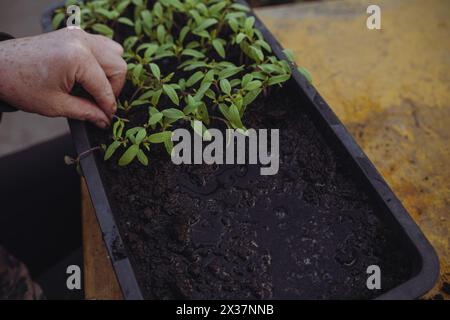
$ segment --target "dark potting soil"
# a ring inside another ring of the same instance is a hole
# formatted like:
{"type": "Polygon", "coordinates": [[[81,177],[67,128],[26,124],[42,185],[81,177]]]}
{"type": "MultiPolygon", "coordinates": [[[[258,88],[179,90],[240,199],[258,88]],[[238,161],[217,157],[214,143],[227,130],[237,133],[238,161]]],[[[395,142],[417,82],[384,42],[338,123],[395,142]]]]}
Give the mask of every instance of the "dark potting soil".
{"type": "MultiPolygon", "coordinates": [[[[248,109],[243,122],[250,128],[280,128],[280,170],[275,176],[260,176],[258,166],[236,165],[174,165],[163,148],[153,148],[150,157],[150,165],[145,167],[136,162],[125,168],[117,166],[117,154],[111,161],[103,162],[101,154],[97,154],[99,167],[124,242],[145,298],[152,299],[324,299],[373,298],[411,277],[411,263],[395,232],[382,218],[382,213],[351,171],[352,166],[327,142],[300,104],[299,94],[290,84],[272,92],[266,97],[259,97],[248,109]],[[378,265],[381,270],[381,290],[367,290],[366,283],[368,276],[366,270],[369,265],[378,265]]],[[[90,136],[93,143],[106,143],[110,141],[109,133],[90,127],[90,136]]],[[[130,117],[132,125],[137,125],[148,114],[145,108],[130,117]]]]}

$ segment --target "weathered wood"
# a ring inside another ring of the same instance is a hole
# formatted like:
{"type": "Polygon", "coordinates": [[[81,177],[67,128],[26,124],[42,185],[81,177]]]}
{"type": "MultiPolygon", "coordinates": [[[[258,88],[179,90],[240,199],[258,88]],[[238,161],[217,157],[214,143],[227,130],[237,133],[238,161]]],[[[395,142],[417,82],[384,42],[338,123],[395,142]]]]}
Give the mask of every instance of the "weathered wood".
{"type": "Polygon", "coordinates": [[[114,272],[102,238],[102,234],[96,218],[94,209],[91,202],[84,179],[82,179],[81,187],[82,189],[82,230],[83,244],[84,266],[84,282],[85,298],[88,299],[104,300],[102,299],[113,300],[117,300],[122,299],[122,294],[116,276],[114,272]]]}

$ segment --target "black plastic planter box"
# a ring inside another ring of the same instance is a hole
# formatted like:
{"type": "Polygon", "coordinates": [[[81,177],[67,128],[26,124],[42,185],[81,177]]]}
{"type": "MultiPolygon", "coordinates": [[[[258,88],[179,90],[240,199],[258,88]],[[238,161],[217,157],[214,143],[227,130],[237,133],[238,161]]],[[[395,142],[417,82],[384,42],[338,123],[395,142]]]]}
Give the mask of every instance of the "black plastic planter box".
{"type": "MultiPolygon", "coordinates": [[[[421,296],[433,287],[439,272],[439,262],[434,250],[415,223],[372,164],[313,86],[298,72],[294,71],[289,86],[299,93],[298,107],[305,111],[330,148],[340,155],[340,161],[344,161],[366,192],[380,209],[378,213],[385,224],[395,231],[398,242],[405,254],[410,259],[411,271],[407,279],[393,288],[381,295],[376,296],[377,299],[414,299],[421,296]]],[[[100,172],[98,160],[93,153],[81,160],[82,168],[107,248],[125,299],[142,299],[143,295],[130,259],[120,233],[115,214],[111,204],[100,172]]],[[[78,154],[80,154],[93,147],[86,123],[71,120],[69,123],[78,154]]],[[[284,58],[281,47],[264,25],[256,18],[256,26],[260,29],[278,57],[284,58]]],[[[52,9],[44,14],[42,21],[45,31],[51,31],[52,9]]]]}

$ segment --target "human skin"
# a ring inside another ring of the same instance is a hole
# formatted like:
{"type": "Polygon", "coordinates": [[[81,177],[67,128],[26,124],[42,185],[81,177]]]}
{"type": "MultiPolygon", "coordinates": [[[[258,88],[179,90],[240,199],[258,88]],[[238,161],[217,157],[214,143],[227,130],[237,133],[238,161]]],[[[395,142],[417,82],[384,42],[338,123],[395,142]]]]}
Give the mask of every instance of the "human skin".
{"type": "Polygon", "coordinates": [[[117,109],[116,100],[125,82],[127,67],[126,62],[122,59],[123,49],[119,44],[103,36],[89,34],[79,29],[64,29],[37,36],[0,42],[0,100],[5,102],[23,111],[39,114],[50,117],[64,117],[89,121],[101,128],[105,128],[110,125],[113,116],[117,109]],[[75,84],[79,84],[92,96],[95,101],[91,101],[70,94],[75,84]]]}

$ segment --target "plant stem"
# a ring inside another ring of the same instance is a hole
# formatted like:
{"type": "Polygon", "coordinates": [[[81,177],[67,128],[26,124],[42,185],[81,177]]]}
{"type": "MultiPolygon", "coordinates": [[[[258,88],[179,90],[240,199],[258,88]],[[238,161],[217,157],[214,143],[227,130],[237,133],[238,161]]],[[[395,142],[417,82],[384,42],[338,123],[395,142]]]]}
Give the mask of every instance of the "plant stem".
{"type": "Polygon", "coordinates": [[[133,94],[130,99],[130,104],[133,102],[139,92],[140,92],[141,88],[139,87],[138,87],[133,94]]]}
{"type": "Polygon", "coordinates": [[[76,159],[77,163],[78,162],[80,161],[91,153],[97,150],[99,150],[102,148],[99,146],[95,147],[94,147],[81,153],[80,153],[76,159]]]}

